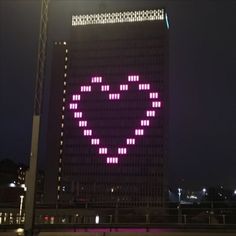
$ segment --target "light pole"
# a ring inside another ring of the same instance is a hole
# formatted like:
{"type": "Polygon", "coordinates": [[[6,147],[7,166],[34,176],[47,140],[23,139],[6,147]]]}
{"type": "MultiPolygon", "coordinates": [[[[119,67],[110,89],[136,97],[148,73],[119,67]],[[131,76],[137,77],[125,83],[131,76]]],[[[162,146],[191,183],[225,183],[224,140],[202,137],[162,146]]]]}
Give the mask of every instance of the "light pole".
{"type": "Polygon", "coordinates": [[[22,219],[22,213],[23,205],[24,195],[20,195],[20,202],[19,215],[19,225],[21,223],[22,219]]]}

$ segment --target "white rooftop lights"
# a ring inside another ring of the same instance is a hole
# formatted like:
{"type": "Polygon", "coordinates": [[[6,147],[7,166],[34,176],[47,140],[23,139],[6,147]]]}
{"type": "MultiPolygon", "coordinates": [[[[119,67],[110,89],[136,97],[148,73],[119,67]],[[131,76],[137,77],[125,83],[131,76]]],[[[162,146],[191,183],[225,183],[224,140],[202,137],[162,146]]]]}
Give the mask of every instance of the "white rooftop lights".
{"type": "Polygon", "coordinates": [[[161,20],[165,20],[165,10],[163,9],[158,9],[154,10],[150,10],[134,11],[125,12],[105,13],[100,14],[80,15],[72,15],[72,26],[86,25],[97,24],[118,23],[132,22],[149,21],[161,20]]]}

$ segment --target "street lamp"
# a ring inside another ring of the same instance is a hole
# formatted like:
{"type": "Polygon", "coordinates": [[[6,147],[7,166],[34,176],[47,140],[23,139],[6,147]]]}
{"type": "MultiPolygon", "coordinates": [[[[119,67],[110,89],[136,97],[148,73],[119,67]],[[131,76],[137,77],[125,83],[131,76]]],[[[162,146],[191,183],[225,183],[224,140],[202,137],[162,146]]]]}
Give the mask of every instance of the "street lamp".
{"type": "Polygon", "coordinates": [[[181,195],[182,189],[180,188],[178,188],[179,203],[180,201],[181,203],[181,195]]]}
{"type": "Polygon", "coordinates": [[[22,213],[23,203],[24,195],[20,195],[20,202],[19,215],[19,223],[21,223],[22,217],[22,213]]]}

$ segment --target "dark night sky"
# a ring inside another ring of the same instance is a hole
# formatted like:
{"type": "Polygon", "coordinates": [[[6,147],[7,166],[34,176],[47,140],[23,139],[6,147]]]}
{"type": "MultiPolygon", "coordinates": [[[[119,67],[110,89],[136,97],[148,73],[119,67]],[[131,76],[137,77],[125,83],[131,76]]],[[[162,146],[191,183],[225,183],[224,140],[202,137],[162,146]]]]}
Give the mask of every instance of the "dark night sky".
{"type": "MultiPolygon", "coordinates": [[[[170,184],[179,184],[179,179],[184,179],[186,186],[198,187],[221,184],[232,187],[236,187],[236,123],[236,34],[236,22],[235,18],[236,6],[236,1],[175,0],[171,1],[139,0],[134,1],[128,0],[111,1],[89,0],[51,0],[49,16],[48,64],[46,88],[50,74],[51,49],[53,40],[63,40],[69,37],[72,11],[77,13],[96,12],[98,8],[104,7],[108,10],[114,11],[127,8],[154,8],[160,6],[166,7],[169,17],[170,25],[170,132],[169,136],[170,146],[169,169],[170,176],[169,180],[170,184]]],[[[0,159],[8,158],[27,163],[30,151],[31,130],[32,120],[37,47],[40,10],[40,0],[0,0],[0,67],[0,105],[1,109],[0,118],[0,159]]],[[[44,114],[47,114],[47,96],[45,97],[44,114]]],[[[40,164],[42,167],[44,161],[41,156],[40,164]]]]}

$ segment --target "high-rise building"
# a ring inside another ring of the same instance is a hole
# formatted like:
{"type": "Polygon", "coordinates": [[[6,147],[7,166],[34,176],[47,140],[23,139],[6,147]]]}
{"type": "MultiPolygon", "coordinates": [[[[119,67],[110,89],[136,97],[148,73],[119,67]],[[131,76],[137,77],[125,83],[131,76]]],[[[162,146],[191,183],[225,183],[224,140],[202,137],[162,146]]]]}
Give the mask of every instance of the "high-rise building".
{"type": "Polygon", "coordinates": [[[46,173],[46,203],[105,203],[134,204],[138,206],[152,204],[159,207],[163,206],[165,192],[168,125],[168,24],[167,14],[164,9],[144,10],[72,16],[72,27],[70,40],[66,42],[55,42],[54,46],[48,128],[47,154],[48,166],[46,173]]]}

